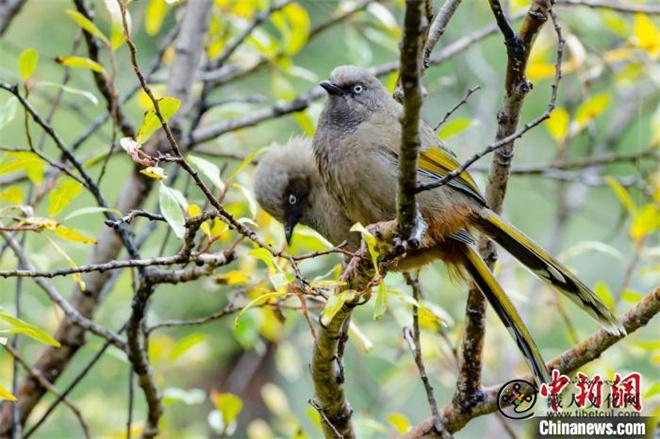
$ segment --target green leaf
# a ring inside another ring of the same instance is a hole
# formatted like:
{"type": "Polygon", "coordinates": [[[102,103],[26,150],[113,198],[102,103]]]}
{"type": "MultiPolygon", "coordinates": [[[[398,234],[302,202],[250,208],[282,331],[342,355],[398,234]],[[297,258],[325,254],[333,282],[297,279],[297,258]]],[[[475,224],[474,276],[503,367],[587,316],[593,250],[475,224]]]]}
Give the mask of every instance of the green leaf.
{"type": "Polygon", "coordinates": [[[265,147],[251,153],[244,158],[234,170],[230,176],[228,177],[227,181],[233,181],[240,172],[251,163],[260,155],[266,151],[267,151],[268,147],[265,147]]]}
{"type": "Polygon", "coordinates": [[[376,249],[376,239],[361,223],[356,223],[351,227],[350,232],[360,232],[367,245],[368,250],[370,254],[373,266],[376,271],[376,274],[379,274],[378,261],[379,253],[376,249]]]}
{"type": "Polygon", "coordinates": [[[4,387],[5,386],[0,385],[0,400],[16,401],[16,397],[8,390],[4,387]]]}
{"type": "Polygon", "coordinates": [[[217,393],[213,398],[216,407],[220,412],[222,416],[224,424],[227,425],[234,421],[242,409],[243,405],[243,402],[241,398],[231,393],[217,393]]]}
{"type": "Polygon", "coordinates": [[[451,121],[442,126],[438,133],[438,137],[445,140],[460,133],[471,125],[472,121],[467,118],[459,118],[451,121]]]}
{"type": "Polygon", "coordinates": [[[177,238],[182,239],[185,233],[185,220],[182,207],[181,206],[174,191],[161,182],[159,193],[159,197],[160,209],[163,215],[177,237],[177,238]]]}
{"type": "Polygon", "coordinates": [[[276,99],[283,101],[290,101],[294,99],[297,94],[295,89],[289,80],[277,71],[274,71],[272,78],[272,83],[271,87],[273,95],[276,99]]]}
{"type": "Polygon", "coordinates": [[[555,108],[553,112],[551,113],[550,118],[545,121],[545,126],[551,136],[558,142],[562,142],[565,138],[568,132],[570,117],[567,111],[563,108],[555,108]]]}
{"type": "Polygon", "coordinates": [[[248,206],[252,220],[256,217],[256,214],[258,209],[258,205],[251,191],[245,187],[237,183],[232,183],[232,187],[239,189],[248,202],[248,206]]]}
{"type": "Polygon", "coordinates": [[[191,349],[195,346],[205,341],[206,337],[206,334],[200,333],[192,333],[178,341],[170,353],[169,360],[173,362],[178,360],[180,358],[191,349]]]}
{"type": "Polygon", "coordinates": [[[213,185],[220,190],[223,191],[225,190],[225,186],[220,176],[220,170],[218,166],[211,162],[203,158],[191,155],[187,155],[187,160],[203,175],[210,180],[213,185]]]}
{"type": "Polygon", "coordinates": [[[9,324],[10,328],[9,333],[19,333],[27,336],[44,344],[52,346],[59,347],[60,343],[51,336],[39,328],[12,316],[11,316],[3,311],[0,314],[0,319],[9,324]]]}
{"type": "Polygon", "coordinates": [[[170,387],[163,390],[163,404],[167,406],[177,402],[181,402],[187,405],[194,405],[203,403],[206,398],[206,392],[200,388],[184,389],[174,387],[170,387]]]}
{"type": "Polygon", "coordinates": [[[62,221],[65,222],[76,217],[86,215],[100,213],[109,212],[118,215],[122,213],[118,210],[113,208],[93,207],[83,207],[85,208],[80,208],[73,211],[65,217],[62,221]]]}
{"type": "Polygon", "coordinates": [[[96,72],[105,73],[104,67],[98,63],[90,59],[85,57],[71,56],[57,56],[54,61],[58,63],[68,67],[79,68],[86,68],[96,72]]]}
{"type": "Polygon", "coordinates": [[[655,382],[644,395],[644,399],[649,399],[654,396],[660,394],[660,383],[655,382]]]}
{"type": "Polygon", "coordinates": [[[27,81],[31,77],[35,70],[39,59],[39,54],[34,48],[28,48],[23,50],[19,56],[18,61],[19,70],[22,80],[27,81]]]}
{"type": "Polygon", "coordinates": [[[373,319],[376,320],[380,319],[383,316],[387,309],[387,292],[384,281],[382,278],[379,284],[375,302],[375,305],[373,315],[373,319]]]}
{"type": "Polygon", "coordinates": [[[11,96],[4,104],[0,109],[0,130],[14,119],[17,112],[18,106],[18,100],[15,96],[11,96]]]}
{"type": "Polygon", "coordinates": [[[241,318],[248,310],[256,306],[266,302],[271,299],[286,297],[289,294],[285,292],[267,292],[250,301],[248,304],[241,308],[241,310],[236,317],[234,321],[234,326],[238,326],[241,318]]]}
{"type": "Polygon", "coordinates": [[[145,29],[148,35],[152,36],[157,34],[161,28],[163,21],[168,9],[168,3],[164,0],[150,0],[147,6],[145,16],[145,29]]]}
{"type": "Polygon", "coordinates": [[[68,206],[73,200],[79,196],[84,186],[77,181],[69,177],[65,177],[49,194],[48,211],[48,216],[53,218],[68,206]]]}
{"type": "MultiPolygon", "coordinates": [[[[118,0],[104,0],[104,4],[110,15],[111,20],[111,47],[113,50],[121,46],[125,41],[121,10],[117,1],[118,0]]],[[[126,10],[125,12],[128,30],[130,34],[132,27],[132,21],[130,11],[126,10]]]]}
{"type": "Polygon", "coordinates": [[[351,340],[358,345],[367,352],[371,351],[373,348],[373,343],[361,329],[351,320],[349,324],[349,340],[351,340]]]}
{"type": "Polygon", "coordinates": [[[57,83],[45,81],[41,81],[36,85],[40,87],[42,86],[59,88],[60,89],[67,93],[78,95],[84,97],[95,105],[97,105],[99,101],[97,97],[92,93],[88,91],[83,90],[57,83]]]}
{"type": "Polygon", "coordinates": [[[594,288],[594,293],[604,302],[607,307],[611,309],[615,302],[614,298],[610,290],[606,284],[602,281],[598,281],[594,288]]]}
{"type": "Polygon", "coordinates": [[[95,36],[100,40],[107,46],[110,46],[110,42],[100,29],[91,21],[83,15],[77,11],[69,9],[70,10],[66,10],[66,14],[71,18],[83,29],[89,33],[95,36]]]}
{"type": "Polygon", "coordinates": [[[283,418],[291,415],[291,410],[288,402],[286,393],[282,389],[282,388],[272,383],[267,383],[261,387],[261,395],[264,402],[269,411],[271,411],[275,416],[283,418]]]}
{"type": "Polygon", "coordinates": [[[324,307],[322,311],[321,318],[321,324],[328,325],[333,318],[346,302],[352,301],[356,297],[356,292],[353,290],[345,290],[345,291],[329,296],[328,300],[324,307]]]}
{"type": "MultiPolygon", "coordinates": [[[[138,131],[136,139],[137,143],[142,144],[158,129],[162,126],[161,122],[156,113],[155,108],[151,108],[145,113],[142,125],[138,131]]],[[[159,110],[162,117],[165,122],[168,122],[171,117],[177,112],[181,104],[181,101],[175,98],[169,97],[164,97],[157,100],[159,110]]]]}
{"type": "Polygon", "coordinates": [[[0,164],[0,175],[11,173],[19,171],[24,171],[30,180],[35,184],[40,184],[42,181],[45,168],[47,163],[44,161],[37,155],[31,152],[9,152],[5,153],[5,157],[13,158],[14,160],[0,164]]]}

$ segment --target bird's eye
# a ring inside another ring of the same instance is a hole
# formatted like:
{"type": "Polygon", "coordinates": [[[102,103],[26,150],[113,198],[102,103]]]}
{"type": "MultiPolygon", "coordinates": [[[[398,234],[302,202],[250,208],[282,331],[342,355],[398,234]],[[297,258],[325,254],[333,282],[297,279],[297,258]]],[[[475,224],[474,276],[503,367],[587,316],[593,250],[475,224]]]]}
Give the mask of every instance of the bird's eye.
{"type": "Polygon", "coordinates": [[[295,195],[291,194],[290,193],[288,200],[290,205],[295,205],[297,202],[297,197],[295,195]]]}
{"type": "Polygon", "coordinates": [[[364,87],[360,84],[358,84],[353,87],[353,92],[357,94],[361,93],[364,89],[364,87]]]}

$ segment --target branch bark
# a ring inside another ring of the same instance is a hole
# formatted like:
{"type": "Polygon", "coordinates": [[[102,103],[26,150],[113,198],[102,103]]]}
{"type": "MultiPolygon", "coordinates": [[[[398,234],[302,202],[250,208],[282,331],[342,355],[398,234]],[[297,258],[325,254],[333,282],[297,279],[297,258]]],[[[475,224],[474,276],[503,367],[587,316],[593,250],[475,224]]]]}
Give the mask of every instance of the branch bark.
{"type": "MultiPolygon", "coordinates": [[[[495,142],[505,141],[496,151],[491,166],[486,193],[486,199],[490,208],[496,212],[500,213],[505,195],[515,138],[507,139],[516,133],[518,121],[524,98],[531,89],[531,84],[527,80],[525,74],[528,59],[534,42],[541,28],[549,16],[551,4],[550,0],[535,0],[530,7],[518,33],[513,32],[509,20],[505,17],[498,0],[490,0],[490,4],[496,19],[497,24],[504,36],[508,57],[504,90],[504,101],[498,115],[498,128],[495,142]]],[[[470,288],[466,309],[465,329],[462,345],[462,352],[459,363],[459,374],[456,393],[453,399],[454,404],[465,412],[469,412],[484,399],[481,390],[481,364],[484,341],[486,304],[483,295],[475,288],[470,288]]],[[[480,244],[480,253],[490,268],[497,260],[496,250],[491,241],[481,239],[480,244]]]]}
{"type": "Polygon", "coordinates": [[[397,220],[399,232],[404,240],[415,238],[413,234],[416,227],[420,233],[419,222],[415,196],[417,180],[417,163],[419,150],[421,146],[419,133],[420,115],[423,100],[420,81],[421,73],[421,52],[423,48],[426,31],[425,16],[425,3],[419,0],[407,0],[406,5],[400,54],[400,82],[403,93],[403,112],[401,123],[400,165],[398,186],[397,209],[397,220]]]}

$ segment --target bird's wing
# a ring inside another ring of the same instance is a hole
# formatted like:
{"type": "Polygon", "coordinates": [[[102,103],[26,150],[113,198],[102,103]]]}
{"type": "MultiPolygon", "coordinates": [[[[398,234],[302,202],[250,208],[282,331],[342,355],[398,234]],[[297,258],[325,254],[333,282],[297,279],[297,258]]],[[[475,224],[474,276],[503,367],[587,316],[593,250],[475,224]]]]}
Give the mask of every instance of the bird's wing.
{"type": "MultiPolygon", "coordinates": [[[[420,152],[418,166],[420,174],[428,178],[435,179],[439,179],[460,167],[460,164],[449,150],[445,149],[441,143],[437,140],[432,130],[423,124],[420,134],[423,147],[420,152]]],[[[476,183],[468,172],[464,171],[456,177],[449,181],[447,184],[471,196],[481,203],[485,205],[486,203],[476,183]]]]}

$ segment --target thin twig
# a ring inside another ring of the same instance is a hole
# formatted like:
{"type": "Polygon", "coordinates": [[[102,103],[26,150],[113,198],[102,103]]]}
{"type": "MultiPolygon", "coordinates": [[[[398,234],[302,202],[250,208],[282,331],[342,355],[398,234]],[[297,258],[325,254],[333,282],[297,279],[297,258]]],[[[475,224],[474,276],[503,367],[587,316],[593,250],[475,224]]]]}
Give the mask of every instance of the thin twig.
{"type": "Polygon", "coordinates": [[[434,128],[434,131],[438,132],[438,130],[449,118],[452,114],[468,101],[468,100],[473,93],[480,89],[479,85],[469,88],[463,98],[453,106],[450,110],[446,112],[444,116],[438,123],[434,128]]]}

